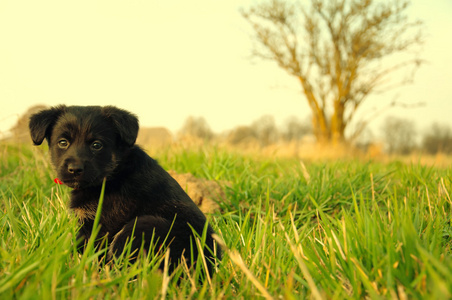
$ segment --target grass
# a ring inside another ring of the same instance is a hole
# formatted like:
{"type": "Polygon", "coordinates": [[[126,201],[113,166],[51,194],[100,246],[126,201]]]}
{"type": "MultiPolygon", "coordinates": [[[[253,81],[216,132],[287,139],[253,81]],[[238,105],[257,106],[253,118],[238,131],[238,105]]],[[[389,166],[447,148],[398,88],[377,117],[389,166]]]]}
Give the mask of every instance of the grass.
{"type": "Polygon", "coordinates": [[[360,298],[443,299],[452,297],[451,214],[452,168],[428,167],[416,164],[366,162],[357,160],[301,163],[297,160],[243,155],[207,146],[195,150],[167,149],[154,155],[165,168],[183,172],[190,172],[196,176],[219,181],[226,189],[227,200],[219,204],[223,212],[207,216],[225,245],[225,255],[210,283],[197,281],[200,270],[189,272],[181,267],[173,277],[156,270],[161,258],[137,261],[133,266],[124,266],[125,259],[112,266],[98,265],[99,252],[92,248],[82,256],[74,248],[77,223],[66,207],[70,189],[53,183],[53,174],[45,151],[24,145],[17,146],[2,144],[0,148],[0,299],[218,299],[302,298],[327,299],[360,298]]]}

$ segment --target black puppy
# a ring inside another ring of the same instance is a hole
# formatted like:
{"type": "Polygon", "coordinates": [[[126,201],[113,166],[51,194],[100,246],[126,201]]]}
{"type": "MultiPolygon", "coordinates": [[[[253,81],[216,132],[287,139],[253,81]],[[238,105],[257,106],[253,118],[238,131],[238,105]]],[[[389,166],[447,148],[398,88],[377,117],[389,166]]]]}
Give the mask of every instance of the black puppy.
{"type": "MultiPolygon", "coordinates": [[[[134,145],[139,128],[136,116],[124,110],[111,106],[68,106],[61,105],[37,113],[31,116],[29,126],[32,139],[35,145],[40,145],[46,138],[49,145],[51,160],[56,170],[60,181],[73,189],[70,206],[77,216],[81,225],[79,237],[86,242],[90,237],[98,205],[103,179],[107,180],[100,222],[101,226],[99,237],[108,237],[108,259],[121,254],[127,241],[133,238],[132,250],[138,249],[142,246],[148,251],[157,251],[166,247],[170,249],[170,271],[175,268],[183,255],[189,266],[198,259],[197,245],[193,231],[202,237],[203,229],[207,228],[204,252],[210,273],[212,273],[214,242],[212,235],[214,231],[207,223],[204,215],[174,179],[138,146],[134,145]],[[151,240],[155,248],[150,249],[151,240]]],[[[220,250],[216,249],[216,258],[221,258],[220,250]]]]}

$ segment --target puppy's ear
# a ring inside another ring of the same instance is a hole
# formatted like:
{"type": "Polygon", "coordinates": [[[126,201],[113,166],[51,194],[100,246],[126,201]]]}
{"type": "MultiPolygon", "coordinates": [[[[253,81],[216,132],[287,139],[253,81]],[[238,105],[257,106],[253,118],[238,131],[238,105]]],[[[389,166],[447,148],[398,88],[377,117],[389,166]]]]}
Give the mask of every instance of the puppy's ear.
{"type": "Polygon", "coordinates": [[[108,118],[112,121],[116,128],[120,138],[126,145],[130,147],[134,145],[138,134],[139,126],[138,120],[136,116],[131,113],[113,106],[106,106],[102,108],[102,113],[108,118]]]}
{"type": "Polygon", "coordinates": [[[29,128],[32,140],[35,145],[41,145],[44,139],[47,138],[48,143],[50,141],[50,137],[53,127],[60,116],[64,113],[66,109],[66,105],[61,105],[59,106],[50,108],[50,109],[43,110],[31,116],[29,122],[29,128]]]}

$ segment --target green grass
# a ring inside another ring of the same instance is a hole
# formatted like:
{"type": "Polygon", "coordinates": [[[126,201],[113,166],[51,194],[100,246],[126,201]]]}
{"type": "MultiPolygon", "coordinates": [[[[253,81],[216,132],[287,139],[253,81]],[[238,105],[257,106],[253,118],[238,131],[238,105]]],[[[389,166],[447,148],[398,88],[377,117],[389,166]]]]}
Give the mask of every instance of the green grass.
{"type": "Polygon", "coordinates": [[[113,266],[100,265],[97,258],[101,254],[92,249],[82,256],[73,248],[78,225],[66,206],[70,189],[53,183],[53,174],[45,151],[27,146],[0,145],[0,299],[187,299],[218,299],[280,298],[289,299],[312,298],[318,299],[371,298],[443,299],[452,297],[451,214],[452,168],[439,168],[393,162],[388,164],[357,161],[301,162],[296,160],[242,155],[210,147],[190,151],[169,149],[154,155],[165,168],[192,173],[196,176],[219,181],[226,190],[227,200],[220,203],[222,212],[208,217],[227,248],[211,284],[198,282],[199,270],[189,272],[181,268],[171,278],[157,270],[159,258],[139,261],[128,268],[121,259],[113,266]]]}

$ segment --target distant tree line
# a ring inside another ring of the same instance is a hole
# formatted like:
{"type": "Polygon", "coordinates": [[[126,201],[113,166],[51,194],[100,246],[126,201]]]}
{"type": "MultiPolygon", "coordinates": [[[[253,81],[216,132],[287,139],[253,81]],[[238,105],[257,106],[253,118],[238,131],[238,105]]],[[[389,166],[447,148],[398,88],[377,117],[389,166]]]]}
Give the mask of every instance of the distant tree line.
{"type": "MultiPolygon", "coordinates": [[[[257,143],[261,146],[267,146],[282,141],[292,141],[301,140],[304,136],[312,134],[312,127],[309,119],[302,120],[294,116],[289,118],[283,127],[279,128],[276,124],[275,119],[269,115],[265,115],[256,120],[249,125],[245,125],[239,126],[225,133],[221,134],[230,144],[235,145],[251,143],[257,143]]],[[[188,117],[178,134],[179,137],[192,137],[208,140],[221,137],[215,135],[205,119],[202,117],[188,117]]]]}
{"type": "MultiPolygon", "coordinates": [[[[239,126],[225,133],[216,135],[203,117],[188,117],[178,134],[181,137],[193,137],[209,141],[222,138],[232,145],[241,145],[253,143],[263,147],[280,142],[304,142],[308,136],[314,136],[310,118],[303,119],[293,116],[286,120],[283,126],[278,127],[273,117],[269,115],[265,115],[254,121],[249,125],[245,125],[239,126]]],[[[402,118],[390,116],[386,118],[380,129],[380,133],[381,138],[376,138],[371,134],[367,141],[358,145],[359,147],[364,149],[371,144],[376,143],[382,139],[385,145],[384,152],[388,154],[396,154],[405,155],[415,152],[420,152],[428,154],[435,154],[439,153],[452,154],[452,130],[450,126],[446,124],[434,123],[429,127],[421,131],[418,131],[413,121],[402,118]]]]}
{"type": "Polygon", "coordinates": [[[445,154],[452,154],[452,132],[451,127],[447,124],[433,123],[430,127],[423,129],[420,133],[417,129],[413,121],[401,118],[393,117],[387,117],[381,129],[382,134],[386,145],[386,152],[390,154],[409,154],[415,151],[430,154],[444,153],[445,154]]]}

